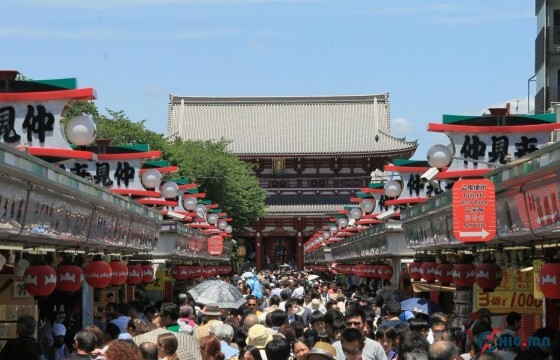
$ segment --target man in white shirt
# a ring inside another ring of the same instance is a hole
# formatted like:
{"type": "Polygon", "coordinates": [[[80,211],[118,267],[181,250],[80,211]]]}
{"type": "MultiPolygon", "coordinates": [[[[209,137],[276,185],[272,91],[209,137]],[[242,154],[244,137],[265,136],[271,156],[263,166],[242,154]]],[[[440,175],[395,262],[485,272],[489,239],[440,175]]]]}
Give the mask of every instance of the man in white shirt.
{"type": "MultiPolygon", "coordinates": [[[[387,360],[387,357],[383,348],[378,342],[366,337],[364,342],[364,346],[361,350],[361,357],[356,357],[361,360],[387,360]]],[[[355,328],[359,330],[363,333],[366,325],[366,316],[364,310],[357,306],[353,306],[346,309],[345,316],[346,328],[355,328]]],[[[340,340],[333,343],[333,347],[335,347],[337,355],[337,360],[347,360],[347,356],[344,351],[340,340]]],[[[347,353],[352,352],[347,349],[347,353]]]]}

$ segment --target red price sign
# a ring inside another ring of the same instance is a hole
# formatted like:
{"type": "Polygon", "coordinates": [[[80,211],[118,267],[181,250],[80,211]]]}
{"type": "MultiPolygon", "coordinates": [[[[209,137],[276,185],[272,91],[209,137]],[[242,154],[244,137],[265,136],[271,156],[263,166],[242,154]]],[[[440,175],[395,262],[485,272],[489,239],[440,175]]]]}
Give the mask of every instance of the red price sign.
{"type": "Polygon", "coordinates": [[[453,186],[452,193],[453,231],[455,238],[462,242],[484,242],[492,240],[496,234],[496,220],[495,187],[491,180],[487,179],[466,179],[457,181],[453,186]]]}

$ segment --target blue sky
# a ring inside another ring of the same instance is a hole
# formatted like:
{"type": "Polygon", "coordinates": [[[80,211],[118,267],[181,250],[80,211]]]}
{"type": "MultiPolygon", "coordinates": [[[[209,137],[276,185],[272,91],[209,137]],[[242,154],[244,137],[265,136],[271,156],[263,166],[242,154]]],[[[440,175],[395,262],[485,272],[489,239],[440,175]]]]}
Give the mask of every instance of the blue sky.
{"type": "Polygon", "coordinates": [[[440,122],[442,114],[482,114],[488,107],[503,106],[510,101],[514,113],[519,99],[519,113],[527,113],[527,81],[534,73],[534,42],[537,27],[533,0],[475,0],[463,1],[400,0],[131,0],[22,0],[3,3],[0,42],[3,46],[2,69],[15,69],[33,79],[77,77],[80,87],[94,87],[98,93],[97,106],[102,109],[123,110],[134,121],[145,120],[148,128],[165,134],[169,94],[211,96],[331,95],[390,93],[393,134],[421,141],[415,159],[424,159],[427,149],[434,143],[448,143],[445,136],[426,132],[427,122],[440,122]]]}

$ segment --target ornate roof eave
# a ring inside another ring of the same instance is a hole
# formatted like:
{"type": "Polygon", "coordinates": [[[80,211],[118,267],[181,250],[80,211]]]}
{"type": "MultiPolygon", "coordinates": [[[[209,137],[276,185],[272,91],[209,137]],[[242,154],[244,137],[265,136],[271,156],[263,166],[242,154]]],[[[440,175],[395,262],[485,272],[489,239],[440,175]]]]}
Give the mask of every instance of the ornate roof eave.
{"type": "Polygon", "coordinates": [[[356,152],[348,153],[350,152],[330,153],[296,153],[292,154],[288,153],[263,153],[259,154],[255,153],[233,154],[237,157],[241,159],[264,158],[274,158],[278,157],[287,158],[299,158],[304,157],[308,159],[325,159],[323,158],[332,159],[333,157],[342,158],[379,158],[400,156],[408,154],[412,155],[416,149],[418,145],[417,141],[412,141],[413,144],[406,148],[397,150],[393,150],[377,152],[356,152]]]}
{"type": "Polygon", "coordinates": [[[179,103],[183,100],[185,103],[210,104],[256,104],[279,103],[307,103],[312,104],[333,102],[334,103],[346,102],[350,103],[369,102],[373,102],[375,98],[378,101],[388,100],[388,93],[383,93],[379,94],[355,95],[338,95],[316,96],[247,96],[221,97],[211,96],[207,97],[203,96],[181,96],[169,94],[170,103],[179,103]]]}

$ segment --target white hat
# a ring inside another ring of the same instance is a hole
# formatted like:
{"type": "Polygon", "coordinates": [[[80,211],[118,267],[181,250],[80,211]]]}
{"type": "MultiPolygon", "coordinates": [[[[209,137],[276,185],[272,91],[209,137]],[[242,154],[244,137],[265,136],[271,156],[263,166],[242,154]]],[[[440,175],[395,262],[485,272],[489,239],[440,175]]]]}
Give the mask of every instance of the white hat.
{"type": "Polygon", "coordinates": [[[14,274],[17,276],[23,276],[25,272],[26,269],[30,266],[30,262],[28,260],[21,258],[23,259],[19,259],[14,267],[14,274]]]}
{"type": "Polygon", "coordinates": [[[66,334],[66,327],[61,323],[55,323],[53,326],[53,333],[54,337],[61,336],[65,336],[66,334]]]}

